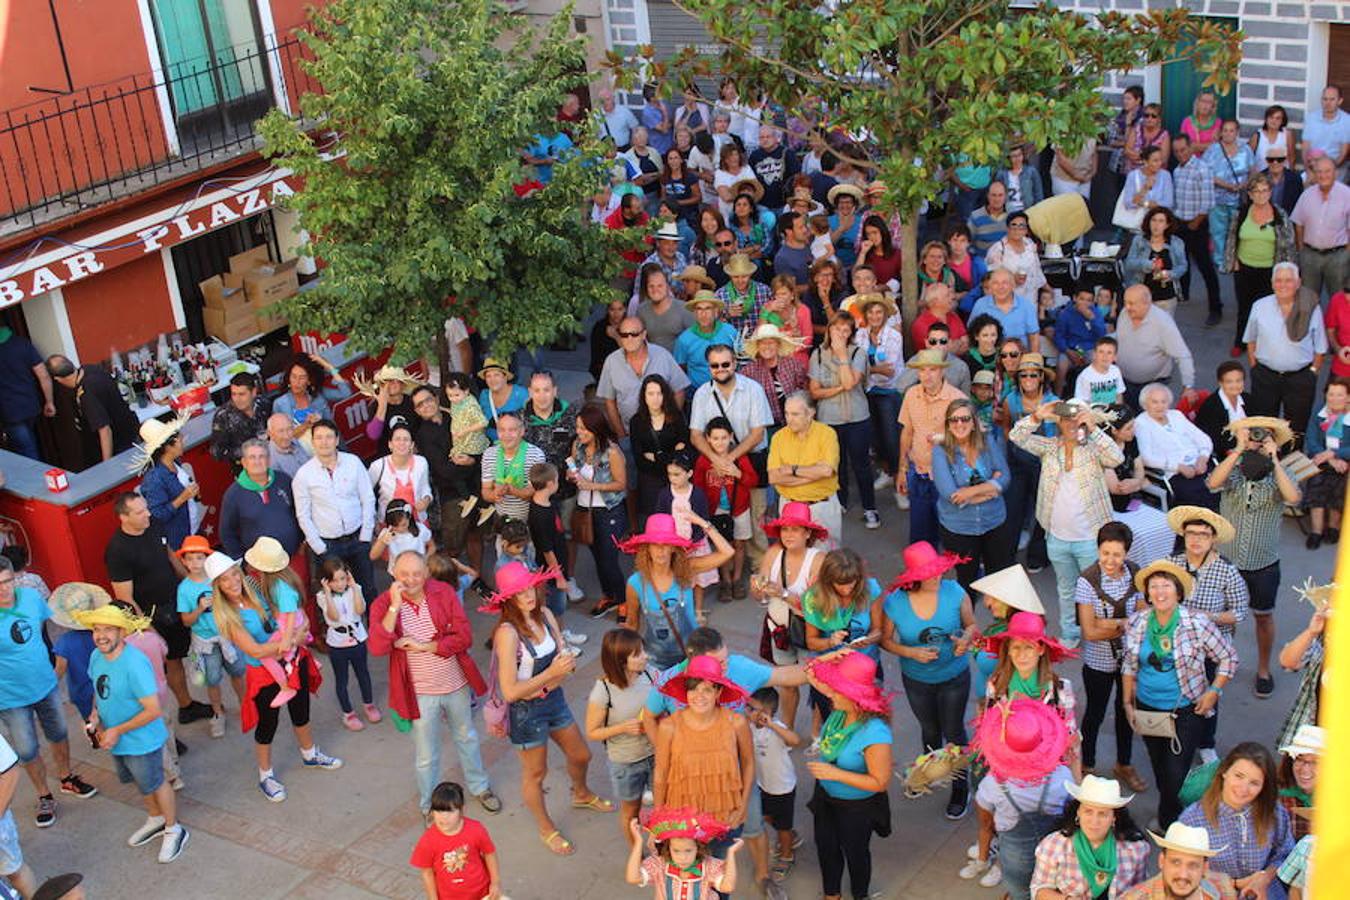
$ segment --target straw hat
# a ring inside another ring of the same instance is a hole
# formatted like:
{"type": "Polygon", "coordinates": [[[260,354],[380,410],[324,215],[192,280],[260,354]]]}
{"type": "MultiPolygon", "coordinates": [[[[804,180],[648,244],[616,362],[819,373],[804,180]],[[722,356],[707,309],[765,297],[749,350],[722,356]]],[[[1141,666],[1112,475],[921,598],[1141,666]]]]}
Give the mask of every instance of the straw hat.
{"type": "Polygon", "coordinates": [[[64,628],[74,630],[87,630],[88,626],[79,623],[75,618],[77,614],[110,604],[112,599],[105,589],[97,585],[83,582],[71,582],[57,587],[51,594],[47,601],[54,622],[64,628]]]}
{"type": "Polygon", "coordinates": [[[129,469],[134,472],[142,472],[148,470],[153,462],[153,456],[156,451],[171,442],[178,434],[190,418],[188,414],[183,413],[168,422],[163,422],[156,419],[149,419],[140,425],[139,432],[141,443],[134,446],[129,469]]]}
{"type": "Polygon", "coordinates": [[[352,379],[352,384],[358,393],[373,399],[378,397],[380,386],[386,382],[401,381],[407,389],[417,388],[425,383],[410,374],[403,367],[386,364],[379,369],[368,381],[358,375],[352,379]]]}
{"type": "Polygon", "coordinates": [[[997,780],[1034,784],[1039,783],[1060,765],[1070,740],[1068,725],[1055,708],[1039,701],[1024,697],[992,703],[978,722],[974,743],[997,780]]]}
{"type": "Polygon", "coordinates": [[[697,307],[705,305],[713,306],[720,314],[725,308],[725,301],[715,295],[713,291],[704,289],[696,292],[692,298],[685,302],[684,307],[691,312],[696,311],[697,307]]]}
{"type": "Polygon", "coordinates": [[[771,539],[778,540],[782,527],[798,527],[808,529],[817,540],[828,536],[828,529],[823,525],[814,521],[809,504],[798,501],[792,501],[784,505],[778,518],[766,521],[763,526],[764,533],[771,539]]]}
{"type": "Polygon", "coordinates": [[[1323,754],[1325,749],[1325,729],[1321,726],[1305,723],[1298,727],[1291,742],[1279,748],[1280,753],[1295,758],[1306,755],[1319,756],[1323,754]]]}
{"type": "Polygon", "coordinates": [[[1208,831],[1202,827],[1189,826],[1177,821],[1168,826],[1165,836],[1160,836],[1149,829],[1148,833],[1160,849],[1209,858],[1214,856],[1226,849],[1226,845],[1215,848],[1210,847],[1208,831]]]}
{"type": "Polygon", "coordinates": [[[685,550],[693,549],[695,542],[680,535],[677,530],[674,519],[670,514],[658,513],[648,517],[644,531],[618,543],[619,549],[626,553],[633,554],[643,545],[654,544],[670,546],[685,550]]]}
{"type": "Polygon", "coordinates": [[[1166,573],[1175,576],[1182,584],[1182,600],[1190,594],[1194,586],[1193,576],[1183,568],[1167,560],[1158,560],[1140,569],[1136,574],[1134,582],[1137,589],[1147,597],[1146,585],[1150,576],[1159,573],[1166,573]]]}
{"type": "Polygon", "coordinates": [[[98,625],[117,627],[129,633],[142,632],[150,627],[150,618],[136,616],[120,605],[110,603],[89,610],[74,612],[73,617],[82,629],[90,629],[98,625]]]}
{"type": "Polygon", "coordinates": [[[515,377],[511,371],[508,364],[505,362],[493,357],[486,357],[478,373],[479,378],[483,378],[485,373],[490,370],[498,370],[504,373],[508,381],[513,381],[515,377]]]}
{"type": "Polygon", "coordinates": [[[1302,584],[1294,585],[1293,589],[1300,599],[1309,602],[1319,611],[1326,612],[1329,608],[1337,586],[1336,582],[1319,585],[1314,583],[1312,577],[1308,576],[1302,584]]]}
{"type": "Polygon", "coordinates": [[[870,713],[885,714],[890,711],[892,695],[877,684],[878,661],[865,654],[850,649],[840,655],[832,656],[828,659],[816,658],[807,663],[806,670],[811,678],[854,703],[859,708],[870,713]]]}
{"type": "Polygon", "coordinates": [[[1025,370],[1034,369],[1038,369],[1048,373],[1054,373],[1055,371],[1052,367],[1048,366],[1043,355],[1037,352],[1026,352],[1022,356],[1018,364],[1016,371],[1020,373],[1025,370]]]}
{"type": "Polygon", "coordinates": [[[882,180],[873,180],[867,187],[865,193],[868,198],[878,198],[884,195],[889,188],[882,180]]]}
{"type": "Polygon", "coordinates": [[[1122,808],[1132,800],[1135,795],[1121,796],[1119,781],[1089,774],[1085,776],[1081,784],[1070,783],[1066,784],[1066,792],[1081,804],[1113,809],[1122,808]]]}
{"type": "Polygon", "coordinates": [[[1224,517],[1218,513],[1203,507],[1191,505],[1173,506],[1169,511],[1167,517],[1168,524],[1172,531],[1179,535],[1183,533],[1185,523],[1197,520],[1202,521],[1211,527],[1215,533],[1217,543],[1226,544],[1235,538],[1235,527],[1224,517]]]}
{"type": "Polygon", "coordinates": [[[213,582],[219,577],[231,569],[237,567],[240,561],[220,552],[212,552],[204,562],[205,574],[209,581],[213,582]]]}
{"type": "Polygon", "coordinates": [[[758,354],[759,343],[763,341],[779,341],[781,354],[783,347],[787,347],[789,352],[801,349],[804,345],[804,341],[799,338],[786,334],[775,324],[768,322],[758,325],[752,336],[743,342],[744,355],[754,359],[758,354]]]}
{"type": "Polygon", "coordinates": [[[269,536],[262,536],[244,553],[244,560],[254,569],[261,572],[273,573],[281,571],[289,566],[290,558],[278,540],[269,536]]]}
{"type": "Polygon", "coordinates": [[[716,283],[709,276],[705,267],[698,265],[688,265],[681,272],[676,275],[676,280],[681,281],[693,281],[709,289],[715,289],[716,283]]]}
{"type": "Polygon", "coordinates": [[[1045,616],[1045,609],[1025,569],[1018,563],[973,581],[970,586],[974,590],[992,597],[1009,607],[1042,616],[1045,616]]]}
{"type": "Polygon", "coordinates": [[[1278,446],[1283,446],[1293,440],[1294,432],[1286,420],[1268,416],[1249,416],[1226,425],[1225,429],[1236,436],[1239,429],[1264,428],[1271,431],[1278,446]]]}
{"type": "Polygon", "coordinates": [[[931,368],[947,368],[949,362],[944,352],[937,348],[926,348],[915,353],[906,363],[906,367],[914,369],[931,368]]]}
{"type": "Polygon", "coordinates": [[[956,775],[968,769],[974,754],[958,745],[949,743],[943,747],[921,754],[901,773],[897,773],[897,778],[904,784],[905,796],[911,799],[931,793],[933,789],[949,784],[956,775]]]}
{"type": "Polygon", "coordinates": [[[678,241],[682,239],[678,229],[678,225],[673,221],[662,222],[661,226],[653,235],[654,240],[671,240],[678,241]]]}
{"type": "Polygon", "coordinates": [[[1045,633],[1045,621],[1043,615],[1019,610],[1010,617],[1007,629],[997,634],[984,639],[985,646],[990,654],[998,654],[1003,645],[1012,640],[1021,640],[1036,643],[1043,647],[1052,663],[1057,663],[1065,659],[1077,657],[1077,651],[1066,647],[1045,633]]]}
{"type": "Polygon", "coordinates": [[[757,264],[747,255],[743,253],[737,253],[732,255],[723,268],[724,272],[729,276],[746,276],[753,275],[758,269],[757,264]]]}
{"type": "Polygon", "coordinates": [[[642,827],[648,831],[655,842],[664,842],[678,838],[687,838],[702,843],[708,843],[726,836],[729,828],[711,815],[689,808],[655,807],[641,812],[640,820],[642,827]]]}
{"type": "Polygon", "coordinates": [[[660,692],[670,697],[682,705],[688,705],[687,682],[691,679],[698,679],[719,685],[721,689],[717,705],[725,706],[744,702],[749,694],[726,676],[724,664],[714,656],[703,654],[690,659],[685,669],[669,677],[659,688],[660,692]]]}
{"type": "Polygon", "coordinates": [[[188,553],[200,553],[208,555],[213,551],[208,541],[203,535],[192,534],[186,537],[175,554],[180,559],[184,558],[188,553]]]}
{"type": "Polygon", "coordinates": [[[733,184],[732,189],[733,195],[738,195],[744,193],[750,194],[757,205],[762,201],[764,194],[764,185],[756,178],[743,178],[733,184]]]}
{"type": "Polygon", "coordinates": [[[885,309],[887,318],[894,315],[897,310],[896,302],[885,294],[878,292],[854,295],[841,302],[841,309],[855,310],[861,315],[865,317],[868,307],[875,305],[880,305],[885,309]]]}
{"type": "Polygon", "coordinates": [[[906,547],[902,554],[904,568],[892,584],[892,588],[906,584],[912,584],[938,577],[966,560],[954,553],[948,552],[939,553],[928,541],[919,541],[906,547]]]}
{"type": "MultiPolygon", "coordinates": [[[[1115,423],[1119,413],[1104,406],[1096,406],[1078,398],[1055,401],[1053,413],[1060,418],[1075,418],[1083,412],[1089,413],[1091,420],[1096,427],[1104,428],[1115,423]]],[[[1047,371],[1052,371],[1051,367],[1047,367],[1047,371]]]]}
{"type": "Polygon", "coordinates": [[[827,194],[827,201],[831,206],[835,206],[839,196],[844,195],[852,197],[856,204],[862,205],[865,196],[863,190],[859,187],[850,183],[841,183],[831,187],[827,194]]]}
{"type": "Polygon", "coordinates": [[[478,608],[479,613],[499,613],[510,598],[557,577],[559,571],[555,569],[532,572],[523,562],[510,562],[495,573],[497,592],[489,595],[478,608]]]}

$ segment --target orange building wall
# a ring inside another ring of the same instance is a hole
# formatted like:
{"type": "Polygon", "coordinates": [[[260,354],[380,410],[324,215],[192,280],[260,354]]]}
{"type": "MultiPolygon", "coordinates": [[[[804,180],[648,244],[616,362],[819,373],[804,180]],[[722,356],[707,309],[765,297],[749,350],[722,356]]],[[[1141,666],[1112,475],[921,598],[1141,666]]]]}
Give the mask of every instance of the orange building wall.
{"type": "Polygon", "coordinates": [[[92,363],[108,359],[112,348],[123,350],[141,345],[175,329],[173,312],[160,254],[150,254],[140,260],[102,272],[96,276],[63,288],[66,310],[81,363],[92,363]]]}

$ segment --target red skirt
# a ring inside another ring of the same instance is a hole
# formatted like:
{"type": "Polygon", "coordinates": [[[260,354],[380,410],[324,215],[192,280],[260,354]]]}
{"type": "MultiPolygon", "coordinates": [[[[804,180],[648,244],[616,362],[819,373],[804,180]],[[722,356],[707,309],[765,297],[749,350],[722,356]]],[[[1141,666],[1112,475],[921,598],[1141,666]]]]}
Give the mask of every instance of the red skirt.
{"type": "MultiPolygon", "coordinates": [[[[241,704],[240,722],[242,732],[249,733],[257,726],[258,718],[255,696],[261,691],[276,683],[263,665],[247,667],[245,678],[245,696],[241,704]]],[[[305,648],[298,648],[296,664],[292,665],[287,681],[288,687],[294,690],[301,690],[300,674],[302,665],[307,669],[310,694],[316,694],[322,681],[321,672],[309,650],[305,648]]]]}

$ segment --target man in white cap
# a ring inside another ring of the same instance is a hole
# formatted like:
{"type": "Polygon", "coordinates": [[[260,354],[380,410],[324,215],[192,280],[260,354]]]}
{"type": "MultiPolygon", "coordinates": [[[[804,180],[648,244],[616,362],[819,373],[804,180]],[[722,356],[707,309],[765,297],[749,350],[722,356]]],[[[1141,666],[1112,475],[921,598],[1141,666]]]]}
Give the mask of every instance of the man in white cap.
{"type": "Polygon", "coordinates": [[[1217,872],[1209,873],[1207,860],[1226,848],[1222,847],[1210,849],[1208,830],[1175,822],[1168,827],[1165,837],[1148,832],[1161,850],[1158,875],[1131,888],[1118,896],[1117,900],[1237,900],[1238,894],[1230,877],[1217,872]]]}
{"type": "MultiPolygon", "coordinates": [[[[658,264],[665,274],[671,291],[677,300],[686,300],[684,283],[678,280],[678,276],[689,265],[686,257],[679,249],[681,239],[677,223],[673,221],[663,223],[653,236],[654,250],[642,262],[639,269],[653,263],[658,264]]],[[[629,304],[629,313],[635,315],[641,299],[639,295],[640,279],[634,279],[633,289],[629,304]]]]}

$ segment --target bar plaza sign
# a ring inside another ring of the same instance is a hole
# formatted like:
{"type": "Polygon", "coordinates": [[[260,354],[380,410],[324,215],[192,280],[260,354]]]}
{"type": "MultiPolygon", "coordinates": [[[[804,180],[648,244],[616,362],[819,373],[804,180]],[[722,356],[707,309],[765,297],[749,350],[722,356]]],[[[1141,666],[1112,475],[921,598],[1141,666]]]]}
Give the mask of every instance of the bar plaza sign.
{"type": "Polygon", "coordinates": [[[80,239],[75,248],[65,243],[55,250],[39,252],[11,263],[0,264],[0,308],[15,304],[197,237],[267,210],[280,200],[296,193],[287,170],[272,170],[226,188],[204,193],[194,199],[80,239]]]}

